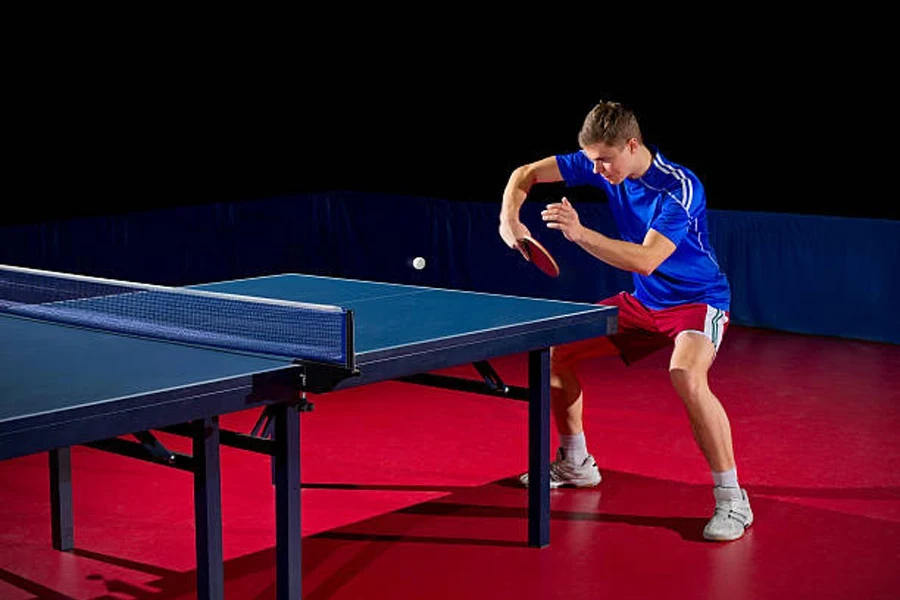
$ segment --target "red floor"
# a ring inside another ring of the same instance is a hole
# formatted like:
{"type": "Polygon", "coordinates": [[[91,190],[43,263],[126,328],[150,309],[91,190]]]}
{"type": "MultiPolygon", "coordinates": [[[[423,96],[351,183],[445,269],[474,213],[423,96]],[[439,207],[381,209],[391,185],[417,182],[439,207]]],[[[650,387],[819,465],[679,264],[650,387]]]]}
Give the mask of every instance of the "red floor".
{"type": "MultiPolygon", "coordinates": [[[[713,508],[708,470],[693,442],[683,408],[668,384],[664,352],[629,368],[610,358],[584,364],[587,439],[605,478],[597,489],[552,491],[551,545],[543,550],[526,547],[526,494],[512,482],[526,464],[526,407],[524,403],[390,382],[315,398],[316,410],[302,416],[304,598],[395,598],[551,598],[876,599],[900,596],[900,347],[732,327],[711,375],[713,388],[728,410],[734,432],[740,481],[750,492],[756,521],[742,540],[725,544],[707,543],[699,535],[713,508]]],[[[0,599],[185,599],[195,597],[192,486],[189,474],[80,447],[73,450],[76,551],[62,554],[51,549],[46,454],[0,462],[0,599]]],[[[222,448],[226,598],[274,599],[274,507],[268,459],[260,455],[222,448]]],[[[510,383],[524,384],[523,356],[494,363],[510,383]]],[[[225,427],[248,431],[258,414],[249,412],[223,418],[225,427]]],[[[165,438],[173,447],[188,450],[181,439],[165,438]]]]}

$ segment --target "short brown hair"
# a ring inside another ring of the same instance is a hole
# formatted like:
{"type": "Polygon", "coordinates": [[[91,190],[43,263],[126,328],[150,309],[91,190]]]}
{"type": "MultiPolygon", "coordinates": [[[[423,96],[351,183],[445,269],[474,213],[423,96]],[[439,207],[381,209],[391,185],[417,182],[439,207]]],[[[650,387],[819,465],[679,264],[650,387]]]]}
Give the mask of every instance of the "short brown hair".
{"type": "Polygon", "coordinates": [[[605,101],[599,101],[586,116],[578,138],[579,146],[584,147],[601,142],[609,146],[620,146],[632,138],[636,138],[642,144],[642,138],[637,119],[632,110],[617,102],[605,101]]]}

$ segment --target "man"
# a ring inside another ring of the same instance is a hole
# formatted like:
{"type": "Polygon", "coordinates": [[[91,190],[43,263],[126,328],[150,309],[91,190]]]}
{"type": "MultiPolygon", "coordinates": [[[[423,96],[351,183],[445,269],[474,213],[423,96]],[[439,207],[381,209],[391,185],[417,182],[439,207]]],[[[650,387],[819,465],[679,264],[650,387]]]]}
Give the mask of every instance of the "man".
{"type": "MultiPolygon", "coordinates": [[[[731,290],[708,239],[704,188],[693,172],[665,158],[655,147],[645,146],[635,113],[618,102],[600,102],[586,115],[578,140],[581,151],[547,157],[513,170],[503,194],[499,234],[510,248],[519,248],[517,240],[530,232],[519,219],[520,209],[534,183],[563,181],[569,186],[592,185],[604,190],[622,239],[613,239],[585,227],[568,199],[548,205],[541,214],[548,228],[558,230],[569,240],[606,264],[631,272],[635,288],[599,302],[619,307],[619,329],[615,335],[551,348],[551,406],[561,445],[551,466],[551,486],[591,487],[602,481],[599,469],[587,449],[583,426],[583,392],[576,373],[576,363],[585,358],[616,351],[627,365],[663,347],[672,346],[669,368],[672,385],[686,407],[694,437],[711,470],[716,510],[702,533],[708,540],[723,541],[739,539],[754,520],[747,495],[738,483],[729,421],[722,406],[709,387],[707,376],[727,327],[731,290]]],[[[527,472],[520,479],[527,485],[527,472]]]]}

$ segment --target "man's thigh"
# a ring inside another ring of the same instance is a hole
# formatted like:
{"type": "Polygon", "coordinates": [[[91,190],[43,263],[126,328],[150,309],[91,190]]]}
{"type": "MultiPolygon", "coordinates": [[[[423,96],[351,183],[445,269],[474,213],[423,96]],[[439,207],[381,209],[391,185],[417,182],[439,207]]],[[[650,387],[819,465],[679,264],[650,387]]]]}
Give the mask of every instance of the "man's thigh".
{"type": "Polygon", "coordinates": [[[624,292],[597,302],[603,305],[618,307],[618,326],[617,333],[607,336],[593,338],[555,347],[552,351],[552,362],[556,370],[571,366],[584,359],[602,356],[619,356],[626,364],[630,364],[672,343],[672,339],[658,330],[651,311],[645,307],[630,294],[624,292]]]}

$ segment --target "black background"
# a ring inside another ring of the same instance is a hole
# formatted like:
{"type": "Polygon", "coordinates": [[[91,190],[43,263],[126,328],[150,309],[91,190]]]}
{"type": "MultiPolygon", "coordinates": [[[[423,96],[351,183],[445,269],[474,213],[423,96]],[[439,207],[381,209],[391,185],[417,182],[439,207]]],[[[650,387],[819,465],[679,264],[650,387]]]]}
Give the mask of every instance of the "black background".
{"type": "MultiPolygon", "coordinates": [[[[711,209],[900,219],[893,191],[888,108],[894,93],[885,78],[872,76],[873,62],[848,57],[840,44],[726,52],[710,47],[691,57],[646,52],[641,58],[557,50],[537,59],[522,49],[416,52],[409,45],[383,44],[375,37],[342,49],[307,46],[267,53],[217,47],[176,54],[157,43],[118,52],[115,45],[84,40],[19,65],[7,80],[7,146],[12,152],[1,221],[14,223],[340,189],[406,194],[443,199],[499,203],[508,175],[515,166],[555,153],[577,150],[576,137],[585,113],[600,99],[622,100],[638,113],[646,142],[658,145],[669,159],[691,168],[705,183],[711,209]]],[[[571,192],[580,201],[603,201],[588,189],[571,192]]],[[[863,55],[881,60],[877,48],[863,55]]],[[[548,186],[548,194],[562,193],[560,187],[548,186]]]]}

